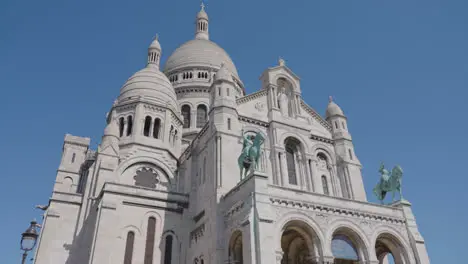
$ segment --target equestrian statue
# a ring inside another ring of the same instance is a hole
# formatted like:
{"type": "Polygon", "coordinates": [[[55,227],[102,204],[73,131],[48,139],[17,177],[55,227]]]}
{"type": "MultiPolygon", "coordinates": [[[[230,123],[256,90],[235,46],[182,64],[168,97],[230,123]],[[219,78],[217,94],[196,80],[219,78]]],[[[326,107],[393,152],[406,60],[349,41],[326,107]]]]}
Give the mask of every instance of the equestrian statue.
{"type": "Polygon", "coordinates": [[[240,179],[245,178],[250,171],[254,171],[258,163],[261,152],[261,147],[264,143],[265,139],[261,133],[257,132],[255,135],[244,133],[243,136],[243,146],[242,151],[238,159],[238,164],[240,171],[240,179]]]}
{"type": "Polygon", "coordinates": [[[373,191],[375,195],[382,204],[387,192],[392,192],[392,201],[395,201],[395,192],[398,191],[400,195],[400,200],[403,200],[402,193],[402,186],[401,182],[402,182],[403,171],[401,167],[397,165],[392,169],[391,174],[384,166],[383,161],[380,166],[379,171],[381,174],[380,182],[376,185],[373,191]]]}

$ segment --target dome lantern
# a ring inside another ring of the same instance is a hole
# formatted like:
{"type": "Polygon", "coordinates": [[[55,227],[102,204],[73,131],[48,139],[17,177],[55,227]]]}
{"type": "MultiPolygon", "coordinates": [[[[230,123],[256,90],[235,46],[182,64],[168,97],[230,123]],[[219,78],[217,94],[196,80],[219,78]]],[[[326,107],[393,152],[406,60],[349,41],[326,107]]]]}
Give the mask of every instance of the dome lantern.
{"type": "Polygon", "coordinates": [[[195,39],[201,39],[208,40],[209,38],[208,28],[209,22],[208,16],[205,10],[205,6],[203,2],[201,4],[201,9],[198,13],[196,19],[196,28],[195,39]]]}
{"type": "Polygon", "coordinates": [[[158,40],[158,36],[157,33],[153,41],[149,47],[148,50],[148,57],[147,66],[150,67],[154,67],[158,69],[159,69],[160,58],[161,56],[161,50],[162,52],[161,46],[158,40]]]}

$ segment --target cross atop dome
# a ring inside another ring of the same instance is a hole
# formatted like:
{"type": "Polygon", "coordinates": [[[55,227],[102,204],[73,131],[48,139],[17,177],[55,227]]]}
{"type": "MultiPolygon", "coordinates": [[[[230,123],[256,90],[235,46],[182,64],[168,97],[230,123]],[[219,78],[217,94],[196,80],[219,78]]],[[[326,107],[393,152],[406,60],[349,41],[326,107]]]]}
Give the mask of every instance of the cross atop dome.
{"type": "Polygon", "coordinates": [[[329,96],[329,101],[330,103],[333,102],[333,97],[331,96],[329,96]]]}

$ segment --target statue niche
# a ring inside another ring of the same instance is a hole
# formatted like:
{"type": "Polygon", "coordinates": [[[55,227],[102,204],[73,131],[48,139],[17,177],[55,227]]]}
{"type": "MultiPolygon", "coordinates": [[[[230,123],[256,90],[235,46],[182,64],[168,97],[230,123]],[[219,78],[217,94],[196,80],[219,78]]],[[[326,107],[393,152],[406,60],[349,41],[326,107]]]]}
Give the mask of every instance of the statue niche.
{"type": "Polygon", "coordinates": [[[292,117],[293,115],[293,108],[292,106],[293,100],[291,100],[292,90],[292,86],[287,80],[283,78],[279,78],[277,82],[278,90],[277,99],[277,103],[280,111],[283,116],[287,116],[292,117]]]}

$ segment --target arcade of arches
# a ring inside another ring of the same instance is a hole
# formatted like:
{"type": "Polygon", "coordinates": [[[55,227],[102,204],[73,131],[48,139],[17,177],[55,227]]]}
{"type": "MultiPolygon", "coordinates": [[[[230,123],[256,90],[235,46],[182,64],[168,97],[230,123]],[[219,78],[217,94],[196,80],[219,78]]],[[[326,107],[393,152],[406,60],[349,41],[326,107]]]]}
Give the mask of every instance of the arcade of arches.
{"type": "MultiPolygon", "coordinates": [[[[323,247],[319,238],[311,227],[302,221],[294,220],[285,225],[282,232],[281,239],[281,246],[282,256],[281,261],[277,264],[307,264],[330,263],[332,262],[321,262],[323,254],[322,249],[323,247]]],[[[330,246],[331,248],[333,264],[357,264],[368,263],[369,258],[367,250],[364,243],[357,233],[347,228],[340,228],[334,231],[330,246]]],[[[379,264],[410,264],[409,260],[401,245],[396,238],[388,234],[379,235],[375,243],[376,258],[379,264]]],[[[236,231],[230,236],[229,247],[229,263],[236,264],[243,264],[243,237],[241,231],[236,231]]]]}

